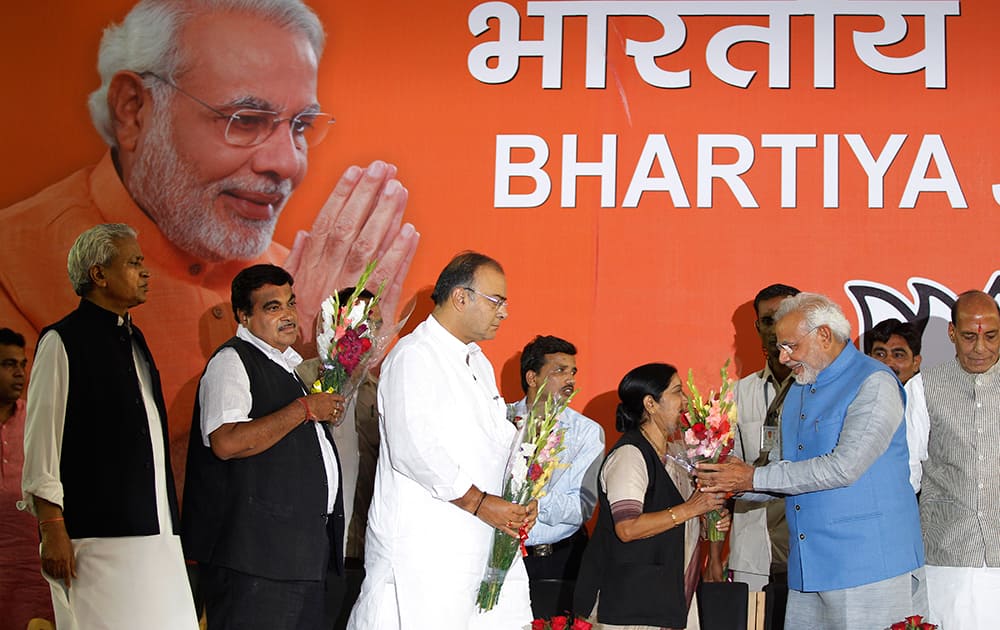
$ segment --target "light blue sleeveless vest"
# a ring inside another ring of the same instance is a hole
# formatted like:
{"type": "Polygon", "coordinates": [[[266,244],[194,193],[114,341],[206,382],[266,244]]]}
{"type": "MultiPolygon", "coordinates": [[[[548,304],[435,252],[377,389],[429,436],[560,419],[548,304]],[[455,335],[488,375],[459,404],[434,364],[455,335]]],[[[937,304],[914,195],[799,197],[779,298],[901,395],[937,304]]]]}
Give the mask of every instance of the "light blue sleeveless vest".
{"type": "MultiPolygon", "coordinates": [[[[853,587],[879,581],[911,571],[923,565],[924,558],[917,504],[909,482],[908,453],[905,435],[905,422],[901,422],[887,449],[857,481],[845,487],[786,497],[786,513],[790,536],[788,584],[790,588],[805,592],[819,592],[853,587]]],[[[834,362],[819,374],[816,383],[808,385],[793,384],[785,400],[782,416],[783,459],[801,461],[831,453],[837,444],[847,410],[865,380],[877,371],[889,371],[886,366],[862,354],[849,343],[834,362]]]]}

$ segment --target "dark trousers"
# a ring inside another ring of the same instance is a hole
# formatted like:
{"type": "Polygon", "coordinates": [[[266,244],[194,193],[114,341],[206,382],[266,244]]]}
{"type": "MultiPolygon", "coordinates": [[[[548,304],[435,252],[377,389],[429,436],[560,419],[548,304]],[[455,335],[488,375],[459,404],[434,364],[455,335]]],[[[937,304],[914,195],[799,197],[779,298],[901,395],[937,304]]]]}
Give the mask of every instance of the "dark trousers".
{"type": "Polygon", "coordinates": [[[765,599],[765,630],[782,630],[784,626],[785,613],[788,595],[787,572],[772,573],[770,582],[764,587],[765,599]]]}
{"type": "Polygon", "coordinates": [[[581,528],[573,535],[552,545],[551,555],[542,556],[536,555],[534,547],[528,547],[529,555],[523,559],[528,576],[533,615],[537,618],[547,618],[557,615],[564,614],[572,609],[573,593],[582,558],[588,539],[585,528],[581,528]]]}
{"type": "Polygon", "coordinates": [[[360,594],[361,587],[365,574],[362,559],[348,558],[345,561],[345,573],[344,580],[339,580],[328,589],[328,603],[333,608],[339,608],[339,614],[336,614],[333,630],[345,630],[352,610],[360,594]]]}
{"type": "Polygon", "coordinates": [[[332,627],[338,611],[330,610],[328,590],[343,579],[332,572],[325,580],[300,580],[290,581],[274,580],[246,574],[223,567],[201,565],[199,584],[205,604],[208,626],[212,630],[326,630],[332,627]]]}

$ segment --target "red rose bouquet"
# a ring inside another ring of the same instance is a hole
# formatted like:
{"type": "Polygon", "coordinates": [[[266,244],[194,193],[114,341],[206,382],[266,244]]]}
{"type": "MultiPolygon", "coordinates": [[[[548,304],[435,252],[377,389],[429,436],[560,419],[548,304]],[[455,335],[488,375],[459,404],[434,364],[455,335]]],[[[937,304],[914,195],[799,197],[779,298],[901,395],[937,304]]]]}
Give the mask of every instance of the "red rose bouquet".
{"type": "Polygon", "coordinates": [[[555,616],[550,619],[537,619],[533,620],[529,630],[591,630],[592,624],[572,614],[562,616],[555,616]]]}
{"type": "Polygon", "coordinates": [[[892,624],[889,630],[936,630],[938,626],[934,624],[923,622],[922,616],[918,615],[907,616],[903,621],[892,624]]]}
{"type": "MultiPolygon", "coordinates": [[[[518,429],[514,437],[504,476],[502,498],[508,501],[524,505],[544,495],[546,489],[565,465],[560,462],[559,454],[564,450],[565,428],[559,425],[558,418],[575,394],[558,400],[544,393],[544,384],[529,408],[527,418],[511,417],[518,429]]],[[[522,528],[519,541],[496,528],[493,533],[493,542],[482,581],[478,590],[477,603],[480,611],[489,611],[497,604],[506,575],[519,549],[523,552],[523,541],[527,539],[527,534],[522,528]]]]}
{"type": "MultiPolygon", "coordinates": [[[[737,414],[733,390],[734,382],[728,375],[728,359],[721,370],[721,384],[719,392],[711,391],[704,399],[694,381],[693,371],[689,370],[687,383],[690,393],[687,412],[682,414],[678,432],[671,436],[666,457],[685,468],[689,474],[694,474],[698,462],[723,462],[732,450],[734,442],[737,414]]],[[[721,516],[717,509],[705,514],[708,525],[708,540],[721,541],[725,539],[725,534],[718,531],[716,525],[721,516]]]]}

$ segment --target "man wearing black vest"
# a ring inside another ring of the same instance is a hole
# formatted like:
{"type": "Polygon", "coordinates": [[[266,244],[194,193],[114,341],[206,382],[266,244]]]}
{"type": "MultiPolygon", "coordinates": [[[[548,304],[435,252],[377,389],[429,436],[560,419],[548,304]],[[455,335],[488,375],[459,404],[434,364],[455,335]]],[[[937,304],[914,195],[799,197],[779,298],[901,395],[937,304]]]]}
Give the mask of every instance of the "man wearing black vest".
{"type": "Polygon", "coordinates": [[[132,324],[128,309],[145,302],[150,277],[133,228],[123,224],[101,224],[82,233],[69,251],[67,267],[75,293],[82,298],[76,310],[42,331],[28,393],[22,484],[25,502],[19,506],[36,514],[41,535],[41,566],[51,590],[56,623],[60,630],[139,627],[160,630],[196,630],[197,622],[178,536],[177,502],[166,445],[168,441],[166,415],[159,374],[142,333],[132,324]]]}
{"type": "Polygon", "coordinates": [[[342,579],[344,518],[339,461],[327,424],[341,421],[345,401],[338,394],[310,393],[294,371],[303,358],[290,346],[300,338],[292,276],[278,266],[263,264],[245,268],[232,281],[231,302],[238,325],[237,335],[222,345],[211,358],[201,379],[192,422],[184,497],[183,538],[187,557],[200,563],[200,592],[205,602],[209,626],[213,629],[308,630],[331,627],[337,611],[326,610],[328,581],[342,579]]]}

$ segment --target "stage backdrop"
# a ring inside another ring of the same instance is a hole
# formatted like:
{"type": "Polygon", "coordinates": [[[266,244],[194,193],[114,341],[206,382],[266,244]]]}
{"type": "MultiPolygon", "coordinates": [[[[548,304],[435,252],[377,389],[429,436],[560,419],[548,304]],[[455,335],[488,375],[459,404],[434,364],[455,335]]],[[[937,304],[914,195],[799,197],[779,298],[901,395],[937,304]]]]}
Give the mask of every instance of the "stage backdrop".
{"type": "MultiPolygon", "coordinates": [[[[507,398],[520,396],[515,361],[519,348],[538,332],[563,336],[580,346],[579,404],[613,432],[613,390],[626,370],[646,361],[668,361],[708,379],[728,356],[736,356],[734,375],[763,366],[749,301],[766,284],[781,282],[828,294],[841,304],[857,327],[890,316],[930,316],[925,366],[950,356],[942,323],[955,292],[994,286],[1000,158],[996,155],[999,71],[995,62],[1000,4],[953,0],[835,0],[582,2],[314,1],[330,39],[320,72],[320,101],[338,120],[330,138],[310,155],[310,173],[281,218],[276,239],[289,245],[296,230],[307,227],[344,167],[381,158],[396,164],[411,196],[406,216],[423,235],[405,290],[420,297],[419,315],[429,312],[429,290],[439,270],[456,251],[475,248],[499,259],[507,270],[511,316],[485,350],[496,366],[507,398]]],[[[85,97],[99,83],[94,63],[102,27],[125,16],[132,0],[12,2],[0,24],[5,97],[0,105],[4,147],[0,206],[8,205],[100,158],[104,149],[88,119],[85,97]]]]}

